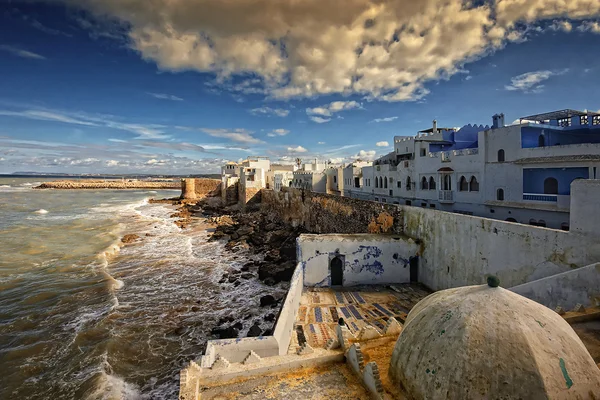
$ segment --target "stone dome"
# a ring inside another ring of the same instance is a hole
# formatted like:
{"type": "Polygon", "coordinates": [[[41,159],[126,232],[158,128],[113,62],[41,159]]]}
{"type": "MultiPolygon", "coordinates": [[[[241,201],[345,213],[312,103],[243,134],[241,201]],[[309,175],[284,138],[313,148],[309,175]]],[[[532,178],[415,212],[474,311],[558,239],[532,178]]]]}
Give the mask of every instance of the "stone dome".
{"type": "Polygon", "coordinates": [[[422,300],[411,310],[393,352],[389,372],[392,381],[401,386],[410,399],[600,399],[600,370],[577,335],[566,321],[551,309],[503,288],[482,285],[457,288],[437,292],[422,300]]]}

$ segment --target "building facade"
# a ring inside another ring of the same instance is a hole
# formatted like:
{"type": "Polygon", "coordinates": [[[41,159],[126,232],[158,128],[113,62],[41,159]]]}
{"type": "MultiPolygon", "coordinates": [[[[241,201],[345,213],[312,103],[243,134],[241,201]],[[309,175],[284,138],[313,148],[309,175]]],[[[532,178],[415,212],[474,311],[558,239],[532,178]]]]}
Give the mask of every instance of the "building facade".
{"type": "MultiPolygon", "coordinates": [[[[493,116],[493,126],[466,125],[461,128],[438,128],[435,120],[432,128],[419,132],[413,137],[394,137],[394,152],[374,161],[373,166],[360,168],[364,185],[344,191],[347,196],[382,202],[416,206],[554,228],[569,229],[570,185],[576,179],[597,179],[600,174],[600,114],[570,110],[562,110],[520,118],[519,124],[505,126],[503,114],[493,116]]],[[[351,176],[347,171],[344,182],[351,176]]]]}

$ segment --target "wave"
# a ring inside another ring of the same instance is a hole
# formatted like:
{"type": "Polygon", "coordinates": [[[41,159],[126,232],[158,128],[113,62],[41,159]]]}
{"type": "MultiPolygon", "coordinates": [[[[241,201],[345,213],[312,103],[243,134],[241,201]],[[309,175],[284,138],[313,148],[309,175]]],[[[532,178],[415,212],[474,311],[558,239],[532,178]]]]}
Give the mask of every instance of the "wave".
{"type": "Polygon", "coordinates": [[[0,188],[11,188],[11,186],[9,185],[0,185],[0,188]]]}
{"type": "Polygon", "coordinates": [[[40,214],[46,214],[50,213],[48,211],[44,209],[40,209],[40,210],[35,211],[35,213],[40,214]]]}

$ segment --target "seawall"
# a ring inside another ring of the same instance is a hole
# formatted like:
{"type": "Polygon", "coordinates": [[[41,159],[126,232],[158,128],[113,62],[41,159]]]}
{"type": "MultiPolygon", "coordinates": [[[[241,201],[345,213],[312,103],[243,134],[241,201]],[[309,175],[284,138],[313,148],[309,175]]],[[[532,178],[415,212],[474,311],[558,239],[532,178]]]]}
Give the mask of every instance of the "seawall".
{"type": "Polygon", "coordinates": [[[114,180],[79,180],[75,181],[71,180],[63,180],[59,181],[45,182],[33,189],[176,189],[181,189],[181,184],[179,181],[167,182],[132,181],[114,180]]]}

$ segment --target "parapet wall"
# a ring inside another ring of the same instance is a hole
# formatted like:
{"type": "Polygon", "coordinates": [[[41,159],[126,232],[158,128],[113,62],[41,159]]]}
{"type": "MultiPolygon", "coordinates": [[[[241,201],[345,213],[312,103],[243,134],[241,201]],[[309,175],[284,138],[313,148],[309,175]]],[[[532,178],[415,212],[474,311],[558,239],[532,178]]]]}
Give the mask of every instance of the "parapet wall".
{"type": "Polygon", "coordinates": [[[181,180],[181,185],[182,193],[181,198],[189,200],[200,199],[209,196],[220,196],[220,187],[221,183],[220,180],[205,178],[186,178],[181,180]]]}
{"type": "Polygon", "coordinates": [[[395,206],[360,200],[352,198],[300,190],[291,188],[284,188],[279,193],[272,190],[262,190],[262,198],[261,202],[263,211],[275,214],[284,221],[296,226],[304,226],[309,232],[318,233],[387,233],[402,234],[403,225],[402,210],[395,206]]]}
{"type": "Polygon", "coordinates": [[[400,206],[404,211],[404,225],[405,235],[422,240],[422,248],[419,266],[419,281],[434,290],[439,290],[461,286],[483,284],[489,274],[498,276],[503,287],[511,287],[588,265],[600,261],[600,241],[576,233],[446,212],[409,206],[400,206]]]}

